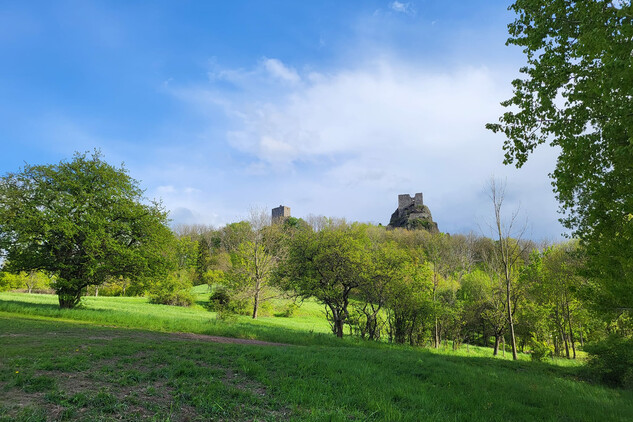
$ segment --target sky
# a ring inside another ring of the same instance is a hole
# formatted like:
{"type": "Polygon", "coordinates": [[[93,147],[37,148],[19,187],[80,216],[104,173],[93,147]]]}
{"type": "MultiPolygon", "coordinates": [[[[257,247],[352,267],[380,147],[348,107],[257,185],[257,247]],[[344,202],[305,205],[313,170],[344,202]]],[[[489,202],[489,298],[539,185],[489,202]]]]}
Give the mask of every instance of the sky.
{"type": "Polygon", "coordinates": [[[506,182],[505,213],[508,217],[518,210],[520,224],[527,223],[528,238],[557,240],[563,232],[549,174],[554,169],[557,151],[544,146],[520,169],[503,165],[503,136],[486,130],[485,123],[496,122],[503,111],[500,102],[511,97],[511,82],[526,61],[519,48],[506,46],[507,26],[514,18],[505,0],[317,1],[57,1],[2,1],[0,9],[0,174],[17,171],[25,164],[55,163],[72,157],[74,153],[99,149],[110,164],[125,166],[150,198],[162,199],[174,224],[209,224],[217,227],[246,218],[250,210],[289,206],[293,216],[321,215],[386,225],[397,206],[397,194],[421,192],[442,232],[487,234],[493,209],[485,187],[492,176],[506,182]]]}

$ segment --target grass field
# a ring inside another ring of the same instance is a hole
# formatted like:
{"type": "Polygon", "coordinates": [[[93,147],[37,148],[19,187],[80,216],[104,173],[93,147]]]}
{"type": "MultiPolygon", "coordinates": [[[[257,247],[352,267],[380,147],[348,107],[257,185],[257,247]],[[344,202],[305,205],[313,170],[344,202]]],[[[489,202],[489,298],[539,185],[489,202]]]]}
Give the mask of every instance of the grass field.
{"type": "Polygon", "coordinates": [[[532,421],[536,420],[603,421],[633,421],[633,393],[585,383],[578,379],[579,365],[563,360],[550,363],[515,362],[490,356],[490,349],[432,350],[368,343],[353,339],[339,340],[330,335],[318,304],[306,302],[292,318],[264,317],[257,321],[239,317],[234,321],[220,321],[201,306],[187,309],[148,304],[143,298],[87,298],[79,310],[58,310],[55,296],[2,293],[0,297],[0,421],[77,420],[406,420],[532,421]],[[252,338],[293,344],[285,346],[267,346],[213,343],[202,336],[194,338],[172,333],[182,332],[252,338]]]}

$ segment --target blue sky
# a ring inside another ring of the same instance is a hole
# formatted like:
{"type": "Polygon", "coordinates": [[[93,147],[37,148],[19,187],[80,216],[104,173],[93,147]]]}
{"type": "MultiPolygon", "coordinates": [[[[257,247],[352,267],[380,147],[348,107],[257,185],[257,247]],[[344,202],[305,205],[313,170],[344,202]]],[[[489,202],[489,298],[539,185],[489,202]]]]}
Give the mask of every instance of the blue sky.
{"type": "Polygon", "coordinates": [[[507,180],[506,212],[521,208],[521,218],[529,221],[531,237],[556,239],[563,230],[557,220],[557,207],[547,174],[553,170],[557,151],[542,149],[520,170],[501,165],[503,137],[486,132],[484,123],[496,121],[502,110],[498,103],[511,95],[510,84],[524,60],[519,49],[505,46],[507,24],[513,19],[505,1],[474,0],[362,1],[144,1],[6,1],[0,4],[0,173],[15,171],[24,164],[53,163],[72,156],[73,152],[100,148],[108,162],[124,164],[150,196],[162,199],[175,223],[203,223],[217,226],[244,218],[252,207],[291,206],[293,216],[322,215],[386,224],[397,205],[397,194],[422,192],[442,232],[484,231],[492,210],[484,188],[491,175],[507,180]]]}

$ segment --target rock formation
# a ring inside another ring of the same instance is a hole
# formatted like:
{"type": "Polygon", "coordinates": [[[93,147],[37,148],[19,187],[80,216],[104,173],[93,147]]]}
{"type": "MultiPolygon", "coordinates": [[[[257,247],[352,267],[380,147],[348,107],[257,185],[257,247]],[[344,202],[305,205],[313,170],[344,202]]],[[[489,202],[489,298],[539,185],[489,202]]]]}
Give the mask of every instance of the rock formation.
{"type": "Polygon", "coordinates": [[[388,227],[393,228],[399,227],[409,229],[424,229],[430,232],[439,232],[437,223],[432,220],[432,216],[429,208],[423,204],[423,198],[422,193],[416,193],[413,198],[408,194],[402,194],[398,196],[398,209],[392,215],[388,227]]]}

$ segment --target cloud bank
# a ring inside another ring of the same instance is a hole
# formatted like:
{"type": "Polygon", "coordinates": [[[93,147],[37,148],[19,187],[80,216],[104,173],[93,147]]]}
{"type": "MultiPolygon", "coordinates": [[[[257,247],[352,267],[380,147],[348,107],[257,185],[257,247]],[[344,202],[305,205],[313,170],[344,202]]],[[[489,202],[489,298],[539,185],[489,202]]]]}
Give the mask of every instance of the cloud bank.
{"type": "MultiPolygon", "coordinates": [[[[275,205],[279,202],[292,207],[294,215],[302,216],[311,213],[386,224],[396,205],[396,194],[422,192],[442,231],[457,232],[475,230],[490,212],[483,186],[492,175],[508,180],[507,208],[509,213],[521,204],[524,214],[534,223],[533,237],[556,236],[562,231],[556,220],[556,206],[547,175],[553,168],[555,151],[541,151],[520,171],[502,165],[501,138],[484,130],[485,123],[495,121],[502,111],[499,101],[510,96],[508,77],[485,67],[460,67],[447,71],[430,70],[418,65],[383,56],[342,70],[316,72],[312,69],[298,71],[279,60],[266,58],[251,70],[223,70],[214,74],[229,75],[230,89],[221,89],[212,77],[209,85],[178,93],[179,98],[190,101],[200,108],[220,107],[230,121],[226,134],[226,143],[241,159],[241,169],[232,177],[242,188],[240,197],[249,198],[252,203],[275,205]]],[[[243,211],[252,204],[243,203],[243,211]]]]}

